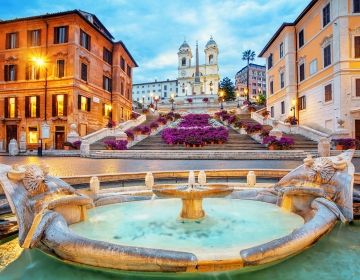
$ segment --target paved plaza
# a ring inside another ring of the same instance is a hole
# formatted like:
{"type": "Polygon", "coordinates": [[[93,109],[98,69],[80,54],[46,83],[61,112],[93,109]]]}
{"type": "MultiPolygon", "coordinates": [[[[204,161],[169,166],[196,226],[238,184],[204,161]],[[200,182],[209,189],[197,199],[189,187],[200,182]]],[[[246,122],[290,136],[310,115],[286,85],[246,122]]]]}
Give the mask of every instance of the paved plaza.
{"type": "MultiPolygon", "coordinates": [[[[57,176],[66,176],[81,175],[130,172],[162,171],[167,170],[175,170],[228,169],[292,169],[303,163],[299,160],[185,160],[160,160],[128,159],[94,159],[71,157],[41,157],[31,156],[27,157],[23,156],[19,157],[0,156],[0,163],[11,165],[16,163],[19,164],[28,164],[32,163],[37,164],[44,160],[50,167],[51,174],[57,176]]],[[[360,172],[360,158],[355,158],[353,161],[357,172],[360,172]]]]}

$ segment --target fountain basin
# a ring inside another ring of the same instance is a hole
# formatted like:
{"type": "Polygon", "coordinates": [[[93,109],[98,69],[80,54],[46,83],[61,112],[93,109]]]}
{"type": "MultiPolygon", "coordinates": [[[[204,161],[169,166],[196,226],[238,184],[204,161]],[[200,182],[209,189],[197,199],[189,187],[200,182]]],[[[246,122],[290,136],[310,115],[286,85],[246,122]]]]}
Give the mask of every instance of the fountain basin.
{"type": "Polygon", "coordinates": [[[215,184],[211,184],[203,185],[195,184],[190,186],[164,185],[155,185],[152,189],[153,193],[159,197],[172,198],[180,198],[182,201],[182,208],[180,214],[180,218],[184,219],[193,220],[200,219],[204,218],[205,214],[203,207],[203,199],[206,198],[224,197],[232,193],[233,189],[227,185],[215,184]]]}

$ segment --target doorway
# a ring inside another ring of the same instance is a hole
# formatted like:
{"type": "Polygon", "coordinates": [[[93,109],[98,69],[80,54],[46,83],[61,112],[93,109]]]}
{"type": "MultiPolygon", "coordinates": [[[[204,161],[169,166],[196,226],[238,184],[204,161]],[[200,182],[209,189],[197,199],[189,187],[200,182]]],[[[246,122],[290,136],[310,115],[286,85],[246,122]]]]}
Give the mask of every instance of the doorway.
{"type": "Polygon", "coordinates": [[[55,149],[64,149],[65,135],[65,130],[64,126],[56,126],[55,129],[55,149]]]}
{"type": "Polygon", "coordinates": [[[10,140],[15,139],[16,141],[18,137],[17,136],[17,125],[6,125],[6,150],[8,150],[8,146],[10,142],[10,140]]]}
{"type": "Polygon", "coordinates": [[[355,120],[355,138],[360,141],[360,120],[355,120]]]}

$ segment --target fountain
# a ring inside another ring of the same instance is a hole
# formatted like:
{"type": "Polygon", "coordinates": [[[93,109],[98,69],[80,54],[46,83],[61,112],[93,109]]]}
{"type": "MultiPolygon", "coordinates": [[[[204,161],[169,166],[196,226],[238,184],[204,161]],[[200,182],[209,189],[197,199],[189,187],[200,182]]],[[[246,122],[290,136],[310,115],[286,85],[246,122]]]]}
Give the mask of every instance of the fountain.
{"type": "Polygon", "coordinates": [[[182,209],[180,215],[181,219],[196,220],[204,218],[205,214],[203,207],[203,198],[213,198],[224,197],[233,192],[233,188],[226,185],[212,184],[202,185],[195,183],[195,176],[193,171],[190,171],[189,174],[188,186],[157,185],[152,188],[153,193],[159,197],[170,198],[180,198],[182,201],[182,209]]]}
{"type": "Polygon", "coordinates": [[[139,195],[127,195],[98,191],[92,194],[91,198],[76,190],[63,181],[47,174],[48,167],[31,165],[10,167],[5,165],[0,165],[0,183],[3,188],[12,210],[16,215],[19,227],[19,244],[24,248],[35,248],[64,260],[92,266],[122,270],[169,272],[200,272],[259,269],[298,254],[318,241],[336,225],[338,219],[345,223],[353,220],[352,198],[354,175],[354,165],[350,162],[354,152],[350,150],[338,156],[317,158],[307,157],[302,165],[290,172],[271,188],[253,188],[240,189],[218,184],[195,183],[194,172],[189,172],[189,185],[154,185],[151,191],[145,188],[139,195]],[[181,218],[193,220],[189,224],[175,218],[181,206],[181,218]],[[153,193],[166,199],[150,199],[153,193]]]}

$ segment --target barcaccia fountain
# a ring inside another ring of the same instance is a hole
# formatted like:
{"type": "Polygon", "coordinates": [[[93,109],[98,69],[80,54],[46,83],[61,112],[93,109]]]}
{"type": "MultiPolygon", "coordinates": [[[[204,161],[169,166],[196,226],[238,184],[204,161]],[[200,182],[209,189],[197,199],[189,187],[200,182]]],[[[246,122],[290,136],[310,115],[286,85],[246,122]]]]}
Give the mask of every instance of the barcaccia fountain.
{"type": "Polygon", "coordinates": [[[352,200],[354,176],[354,167],[351,161],[354,150],[349,150],[337,156],[317,158],[307,157],[302,165],[290,172],[271,188],[256,188],[240,189],[218,184],[195,183],[194,175],[190,173],[189,185],[154,185],[147,196],[142,195],[136,196],[103,193],[89,197],[79,192],[63,181],[48,174],[48,167],[31,165],[21,166],[12,166],[0,165],[0,183],[4,190],[12,210],[16,215],[19,226],[19,243],[22,248],[36,248],[66,261],[98,267],[125,270],[161,272],[202,272],[259,269],[278,262],[299,253],[315,243],[335,226],[338,220],[346,223],[353,220],[352,200]],[[152,192],[157,196],[165,199],[150,200],[152,192]]]}

